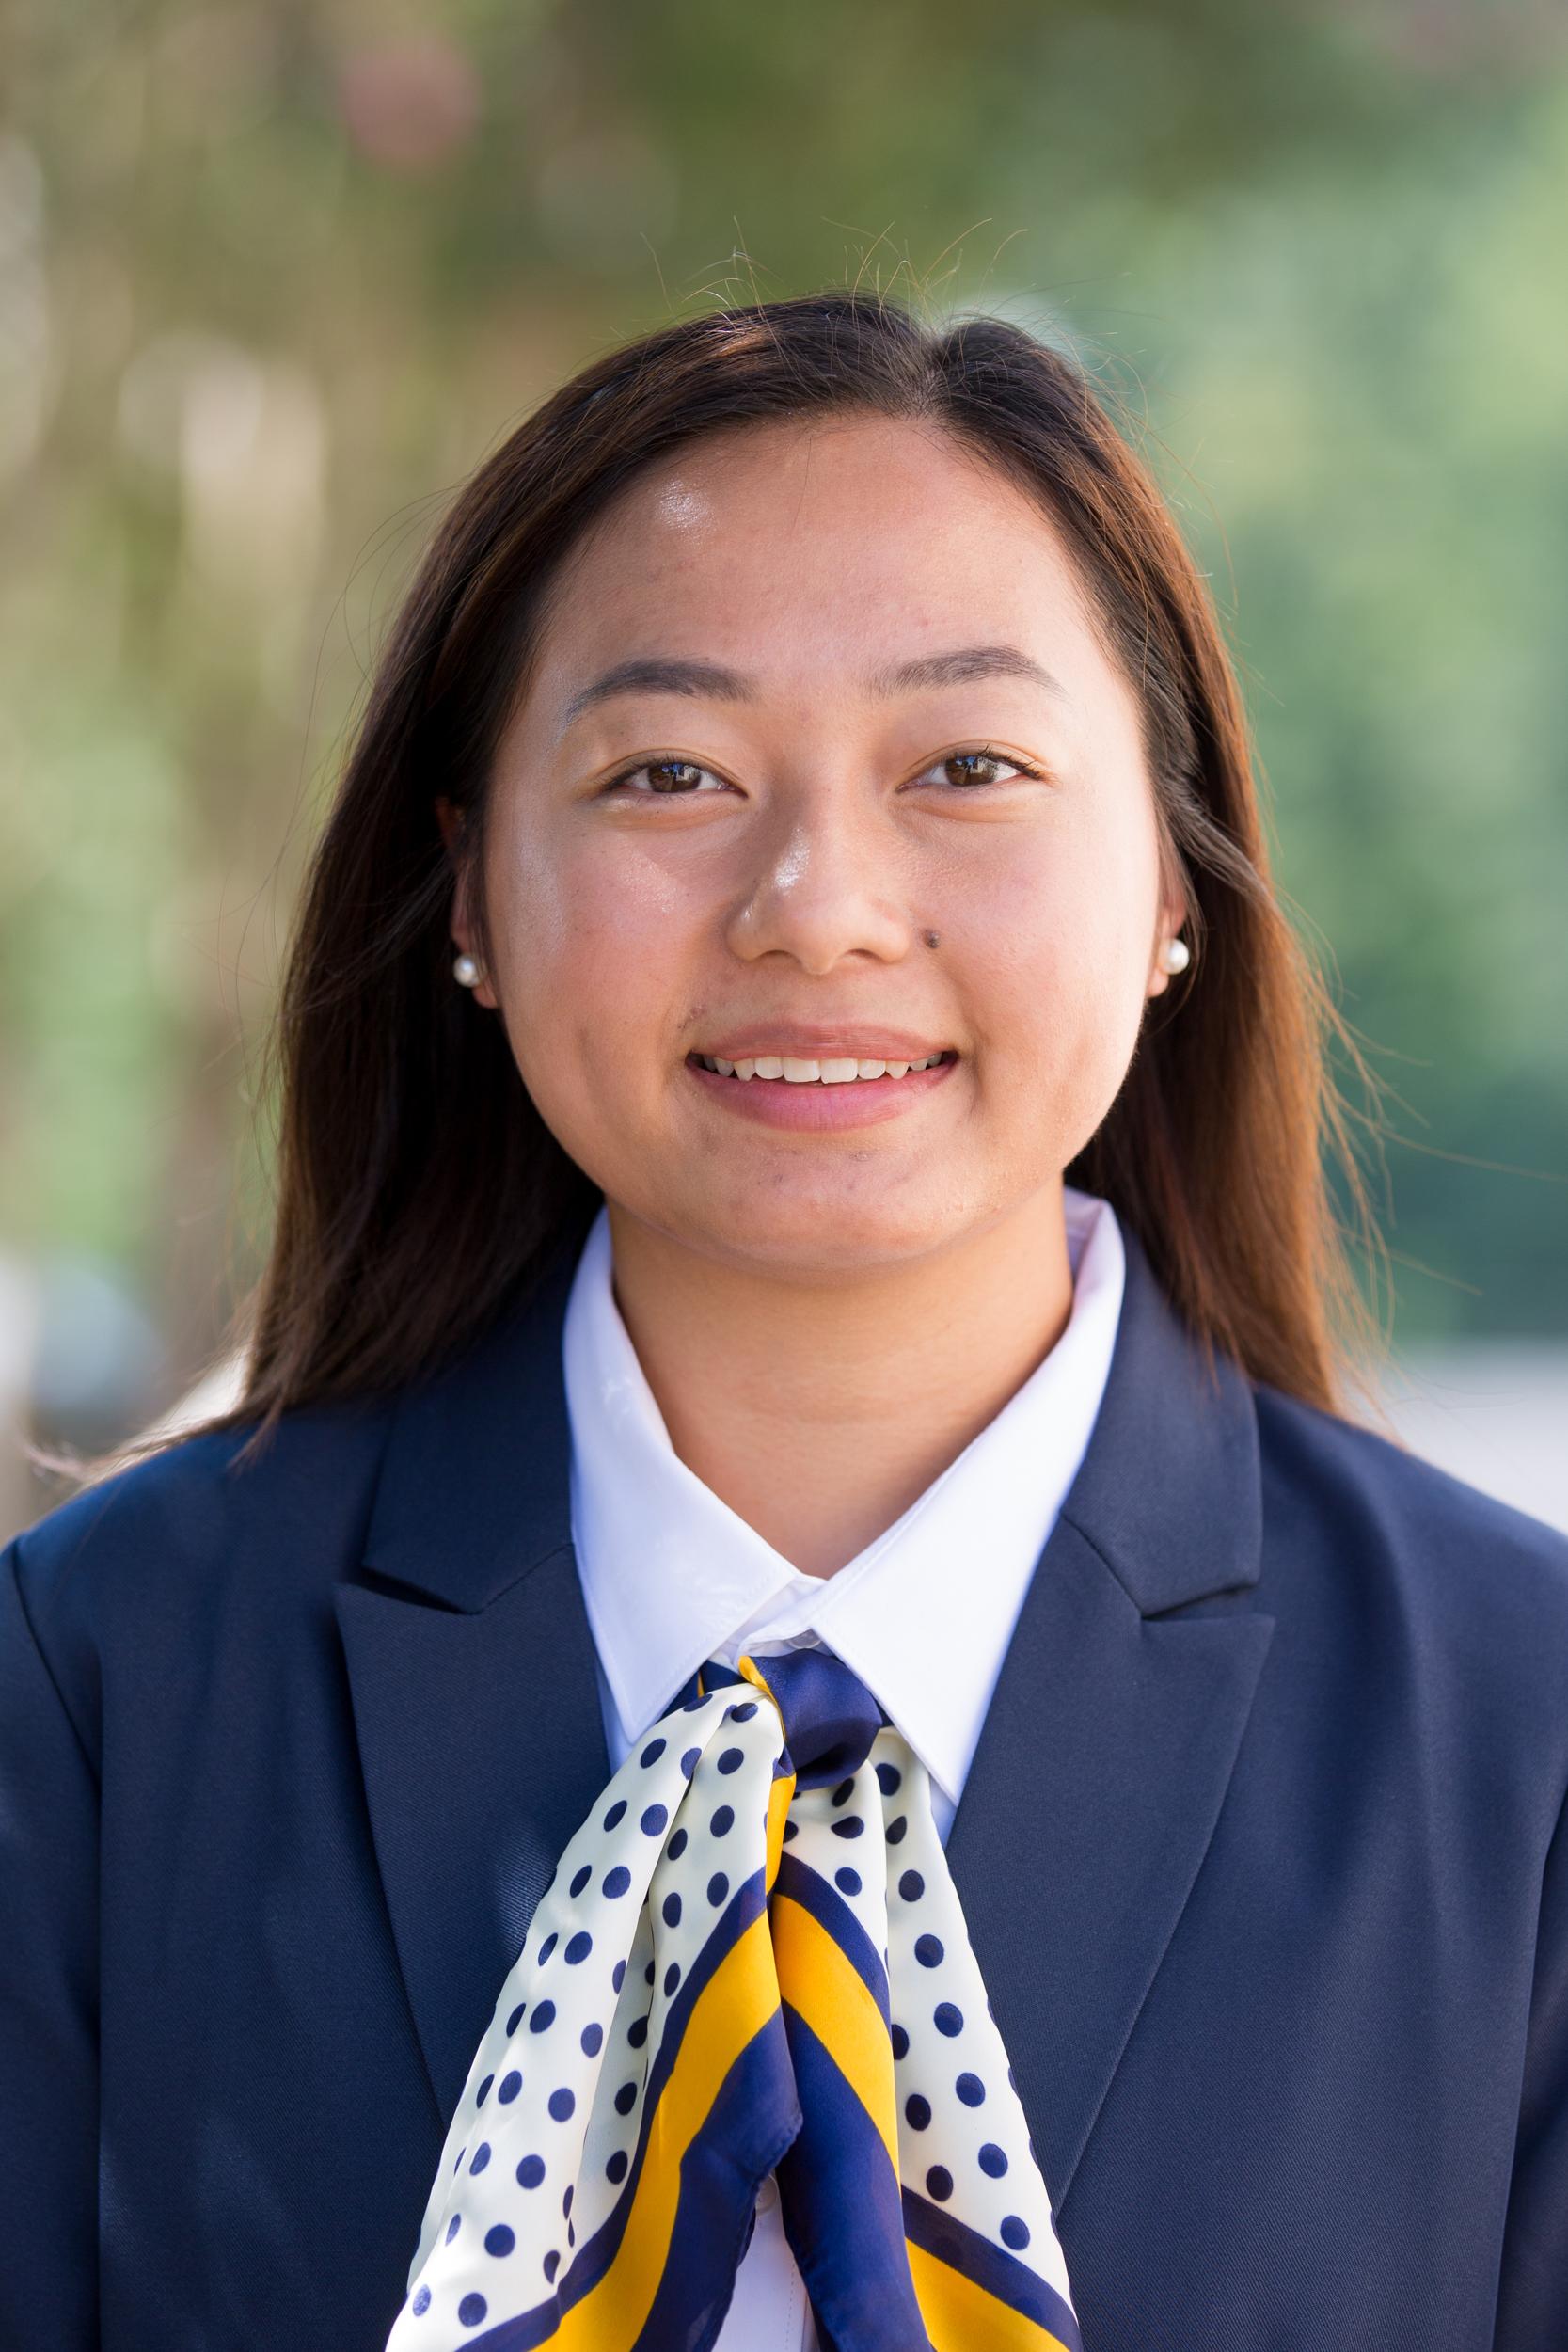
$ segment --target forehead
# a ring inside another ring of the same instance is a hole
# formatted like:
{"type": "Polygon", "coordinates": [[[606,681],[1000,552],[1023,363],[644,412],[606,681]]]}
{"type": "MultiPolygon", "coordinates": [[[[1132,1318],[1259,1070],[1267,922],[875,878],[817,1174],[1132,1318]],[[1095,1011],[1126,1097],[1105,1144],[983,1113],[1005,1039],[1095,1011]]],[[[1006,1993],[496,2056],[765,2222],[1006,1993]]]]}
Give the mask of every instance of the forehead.
{"type": "Polygon", "coordinates": [[[535,691],[565,699],[590,665],[637,653],[687,653],[763,673],[785,660],[817,667],[907,660],[933,646],[990,641],[1021,644],[1058,674],[1105,668],[1070,558],[1043,507],[994,464],[935,425],[855,416],[725,428],[649,467],[594,523],[563,563],[538,643],[535,691]]]}

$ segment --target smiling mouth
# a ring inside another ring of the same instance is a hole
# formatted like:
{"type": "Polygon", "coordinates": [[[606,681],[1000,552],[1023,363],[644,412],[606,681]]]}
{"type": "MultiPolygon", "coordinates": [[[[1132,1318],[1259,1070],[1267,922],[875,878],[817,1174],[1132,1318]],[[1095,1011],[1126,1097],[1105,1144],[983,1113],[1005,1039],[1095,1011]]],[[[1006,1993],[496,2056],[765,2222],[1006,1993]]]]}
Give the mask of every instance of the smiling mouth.
{"type": "Polygon", "coordinates": [[[694,1053],[687,1058],[696,1066],[725,1078],[793,1085],[835,1085],[874,1081],[895,1083],[912,1073],[958,1058],[955,1051],[948,1049],[913,1061],[885,1060],[879,1058],[760,1057],[731,1061],[694,1053]]]}

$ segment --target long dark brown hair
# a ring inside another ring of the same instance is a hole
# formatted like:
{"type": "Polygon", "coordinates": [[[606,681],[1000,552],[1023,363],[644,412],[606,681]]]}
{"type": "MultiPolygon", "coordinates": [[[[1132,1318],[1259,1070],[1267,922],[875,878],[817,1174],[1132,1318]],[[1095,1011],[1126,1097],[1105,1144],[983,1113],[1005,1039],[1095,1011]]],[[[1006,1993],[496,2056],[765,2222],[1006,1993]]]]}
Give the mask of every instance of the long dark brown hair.
{"type": "Polygon", "coordinates": [[[641,468],[719,428],[847,411],[939,424],[1032,495],[1068,546],[1111,657],[1137,696],[1164,856],[1188,906],[1193,965],[1149,1010],[1120,1094],[1067,1178],[1111,1201],[1191,1330],[1259,1379],[1334,1410],[1373,1328],[1324,1168],[1336,1158],[1360,1242],[1377,1242],[1326,1048],[1349,1037],[1271,887],[1247,720],[1212,601],[1156,484],[1077,358],[989,315],[927,324],[883,294],[833,292],[720,310],[669,324],[591,364],[515,429],[455,495],[395,618],[302,897],[273,1040],[280,1088],[276,1221],[266,1267],[244,1318],[250,1341],[243,1398],[206,1428],[258,1422],[248,1452],[291,1406],[396,1389],[451,1357],[585,1230],[602,1196],[546,1130],[519,1077],[502,1027],[452,981],[452,868],[436,818],[437,794],[463,812],[461,858],[483,859],[492,755],[526,686],[546,593],[564,553],[641,468]]]}

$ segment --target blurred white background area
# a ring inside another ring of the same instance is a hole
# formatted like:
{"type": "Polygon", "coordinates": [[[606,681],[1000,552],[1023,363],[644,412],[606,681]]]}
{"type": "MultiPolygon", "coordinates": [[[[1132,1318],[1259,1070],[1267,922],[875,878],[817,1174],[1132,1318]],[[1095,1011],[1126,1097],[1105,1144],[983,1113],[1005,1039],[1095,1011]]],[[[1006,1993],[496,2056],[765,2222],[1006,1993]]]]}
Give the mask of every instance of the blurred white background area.
{"type": "Polygon", "coordinates": [[[1548,1342],[1479,1340],[1408,1351],[1407,1366],[1386,1382],[1384,1401],[1397,1433],[1411,1450],[1458,1477],[1568,1534],[1568,1349],[1548,1342]]]}

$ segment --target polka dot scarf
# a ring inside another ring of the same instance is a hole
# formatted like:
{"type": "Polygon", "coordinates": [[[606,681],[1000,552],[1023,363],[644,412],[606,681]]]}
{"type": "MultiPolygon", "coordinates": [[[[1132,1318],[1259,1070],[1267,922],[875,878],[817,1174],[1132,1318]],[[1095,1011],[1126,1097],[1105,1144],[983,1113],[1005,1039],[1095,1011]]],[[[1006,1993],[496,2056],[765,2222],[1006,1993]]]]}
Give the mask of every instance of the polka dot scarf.
{"type": "Polygon", "coordinates": [[[831,1651],[803,1648],[732,1673],[709,1666],[629,1757],[562,1857],[481,2043],[449,2131],[388,2352],[559,2344],[588,2352],[704,2352],[719,2333],[763,2180],[776,2169],[786,2231],[825,2340],[841,2352],[1082,2351],[1049,2201],[930,1810],[927,1772],[863,1684],[831,1651]]]}

